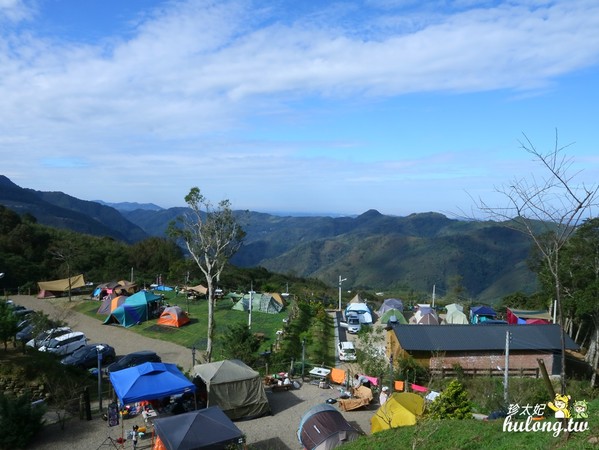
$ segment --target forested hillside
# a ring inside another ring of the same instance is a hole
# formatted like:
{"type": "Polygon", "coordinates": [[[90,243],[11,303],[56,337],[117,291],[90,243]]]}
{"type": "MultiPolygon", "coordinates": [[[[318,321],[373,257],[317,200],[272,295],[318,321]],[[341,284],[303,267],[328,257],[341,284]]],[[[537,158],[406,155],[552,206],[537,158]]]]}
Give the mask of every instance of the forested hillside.
{"type": "MultiPolygon", "coordinates": [[[[339,277],[348,278],[345,287],[385,292],[398,291],[431,292],[434,286],[440,295],[451,293],[466,299],[492,303],[516,291],[531,293],[536,289],[536,276],[528,267],[530,245],[529,238],[498,223],[454,220],[437,213],[413,214],[406,217],[386,216],[372,209],[356,217],[305,217],[277,216],[263,213],[237,211],[236,215],[247,234],[244,245],[231,261],[234,265],[246,268],[263,267],[271,271],[301,277],[314,277],[334,288],[339,277]]],[[[19,213],[34,216],[38,223],[129,243],[138,243],[151,236],[164,238],[168,224],[185,212],[185,208],[160,209],[156,207],[134,209],[132,204],[126,204],[118,211],[111,206],[81,200],[56,192],[41,192],[20,188],[5,177],[0,177],[0,203],[19,213]]]]}

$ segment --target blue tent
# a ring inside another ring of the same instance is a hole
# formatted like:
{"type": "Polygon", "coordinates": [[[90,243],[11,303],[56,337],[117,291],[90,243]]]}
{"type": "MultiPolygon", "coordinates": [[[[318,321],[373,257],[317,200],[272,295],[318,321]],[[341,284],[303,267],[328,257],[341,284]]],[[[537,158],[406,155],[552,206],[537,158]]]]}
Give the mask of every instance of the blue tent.
{"type": "Polygon", "coordinates": [[[482,305],[480,306],[472,307],[470,310],[470,320],[472,324],[476,324],[488,320],[494,320],[497,315],[493,308],[486,306],[482,305]]]}
{"type": "Polygon", "coordinates": [[[195,392],[196,386],[179,370],[175,364],[165,363],[152,363],[148,362],[140,365],[128,368],[115,372],[110,372],[110,380],[118,398],[123,405],[127,404],[131,404],[139,401],[161,399],[169,396],[191,392],[195,392]]]}

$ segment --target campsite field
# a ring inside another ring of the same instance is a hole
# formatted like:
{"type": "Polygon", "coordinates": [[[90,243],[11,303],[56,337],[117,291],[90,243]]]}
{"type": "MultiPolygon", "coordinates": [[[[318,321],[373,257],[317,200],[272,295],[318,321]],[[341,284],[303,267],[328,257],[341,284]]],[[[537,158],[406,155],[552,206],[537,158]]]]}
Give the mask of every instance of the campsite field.
{"type": "MultiPolygon", "coordinates": [[[[131,328],[136,332],[144,336],[167,341],[189,348],[203,349],[206,345],[207,325],[208,304],[206,300],[188,300],[182,295],[176,296],[172,293],[166,293],[165,300],[171,305],[177,305],[189,313],[190,323],[180,328],[158,326],[155,319],[144,322],[131,328]]],[[[280,314],[270,314],[252,311],[252,332],[261,333],[265,336],[260,351],[267,351],[276,340],[276,331],[284,326],[283,319],[288,318],[287,307],[280,314]]],[[[237,323],[248,324],[248,313],[231,309],[234,303],[227,299],[217,300],[215,312],[215,336],[221,335],[229,325],[237,323]]],[[[107,316],[96,313],[101,302],[93,300],[78,300],[75,306],[75,310],[103,322],[107,316]]],[[[214,354],[219,356],[220,344],[217,339],[214,344],[214,354]]]]}

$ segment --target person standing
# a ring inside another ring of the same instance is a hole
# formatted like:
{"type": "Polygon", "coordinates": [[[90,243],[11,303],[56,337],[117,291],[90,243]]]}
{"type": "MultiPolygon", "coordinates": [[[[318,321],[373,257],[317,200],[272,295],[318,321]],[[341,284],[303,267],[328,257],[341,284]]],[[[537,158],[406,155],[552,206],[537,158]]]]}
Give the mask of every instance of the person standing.
{"type": "Polygon", "coordinates": [[[388,400],[388,387],[386,386],[384,386],[379,396],[379,402],[381,406],[388,400]]]}
{"type": "Polygon", "coordinates": [[[139,435],[138,431],[139,429],[138,425],[134,425],[133,427],[132,436],[133,449],[136,450],[137,448],[138,439],[139,435]]]}

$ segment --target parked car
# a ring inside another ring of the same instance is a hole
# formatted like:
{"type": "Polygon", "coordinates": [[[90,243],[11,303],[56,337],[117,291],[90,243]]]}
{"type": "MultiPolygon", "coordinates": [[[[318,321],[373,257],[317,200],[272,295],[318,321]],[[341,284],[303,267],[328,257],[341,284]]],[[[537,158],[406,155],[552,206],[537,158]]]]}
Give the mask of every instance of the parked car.
{"type": "Polygon", "coordinates": [[[359,316],[353,313],[347,316],[347,329],[349,333],[356,334],[360,331],[361,327],[359,316]]]}
{"type": "Polygon", "coordinates": [[[115,349],[110,345],[101,343],[103,344],[88,344],[80,348],[71,354],[62,359],[60,363],[67,365],[71,365],[86,369],[93,368],[98,366],[98,351],[101,355],[101,367],[114,362],[116,357],[115,349]]]}
{"type": "Polygon", "coordinates": [[[342,341],[338,343],[338,356],[340,361],[356,361],[356,353],[355,348],[353,342],[347,341],[342,341]]]}
{"type": "Polygon", "coordinates": [[[87,343],[87,338],[83,332],[72,332],[50,339],[47,344],[39,348],[39,351],[47,352],[62,356],[65,356],[86,345],[87,343]]]}
{"type": "Polygon", "coordinates": [[[148,362],[162,362],[161,358],[154,352],[146,350],[147,351],[140,351],[131,353],[124,356],[117,361],[111,364],[107,368],[107,372],[115,372],[127,368],[132,367],[148,362]]]}
{"type": "Polygon", "coordinates": [[[22,330],[26,327],[31,324],[31,321],[28,319],[24,319],[20,321],[19,321],[17,325],[17,331],[21,331],[22,330]]]}
{"type": "Polygon", "coordinates": [[[40,333],[34,338],[27,342],[27,346],[38,349],[43,346],[45,346],[52,338],[60,336],[69,333],[73,331],[70,327],[59,327],[48,330],[46,330],[40,333]]]}
{"type": "Polygon", "coordinates": [[[12,314],[16,317],[23,319],[29,316],[35,312],[35,311],[30,309],[24,308],[20,309],[16,309],[12,311],[12,314]]]}
{"type": "Polygon", "coordinates": [[[34,328],[35,328],[33,324],[28,322],[26,326],[17,332],[15,337],[17,341],[19,341],[25,343],[31,339],[34,333],[34,328]]]}

